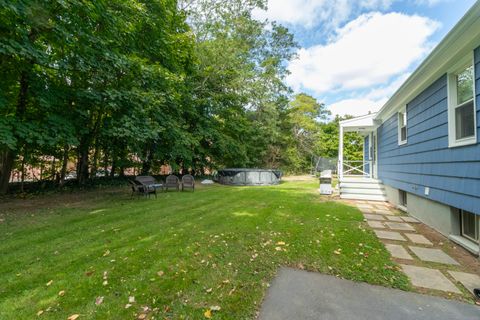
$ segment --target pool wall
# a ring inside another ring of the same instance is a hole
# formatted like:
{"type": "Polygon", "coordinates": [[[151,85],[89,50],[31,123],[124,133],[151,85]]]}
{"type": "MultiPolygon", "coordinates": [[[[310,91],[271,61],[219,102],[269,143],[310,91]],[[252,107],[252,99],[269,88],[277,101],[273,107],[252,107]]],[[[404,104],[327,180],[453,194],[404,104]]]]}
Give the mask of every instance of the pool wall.
{"type": "Polygon", "coordinates": [[[279,184],[283,173],[279,170],[263,169],[224,169],[218,171],[216,180],[220,183],[226,185],[272,185],[279,184]]]}

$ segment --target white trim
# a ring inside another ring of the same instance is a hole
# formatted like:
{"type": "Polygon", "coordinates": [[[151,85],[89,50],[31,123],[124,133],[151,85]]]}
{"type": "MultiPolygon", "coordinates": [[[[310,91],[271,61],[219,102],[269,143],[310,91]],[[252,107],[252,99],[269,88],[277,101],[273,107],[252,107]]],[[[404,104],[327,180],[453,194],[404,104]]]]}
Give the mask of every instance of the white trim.
{"type": "Polygon", "coordinates": [[[384,121],[391,117],[396,111],[409,102],[434,82],[446,73],[450,65],[455,63],[480,45],[480,5],[480,1],[477,1],[440,43],[383,106],[377,114],[375,120],[384,121]]]}
{"type": "Polygon", "coordinates": [[[478,256],[480,252],[479,246],[477,243],[470,241],[470,240],[459,235],[449,235],[449,239],[454,242],[461,246],[473,254],[474,254],[478,256]]]}
{"type": "Polygon", "coordinates": [[[474,214],[474,213],[463,210],[459,210],[460,216],[460,231],[461,229],[460,235],[465,238],[477,244],[480,244],[480,239],[471,238],[471,237],[465,234],[464,227],[464,214],[469,214],[474,216],[474,229],[475,227],[474,233],[475,233],[474,237],[478,237],[479,235],[479,231],[480,225],[479,221],[479,216],[474,214]]]}
{"type": "Polygon", "coordinates": [[[372,132],[372,139],[374,143],[373,155],[372,166],[372,175],[371,175],[374,179],[378,178],[378,141],[377,130],[376,130],[372,132]]]}
{"type": "Polygon", "coordinates": [[[473,51],[450,69],[447,75],[448,109],[448,134],[449,148],[460,147],[475,144],[477,143],[477,119],[476,92],[475,87],[476,81],[474,53],[473,51]],[[461,139],[456,139],[456,127],[455,110],[459,107],[468,103],[472,102],[473,99],[474,135],[473,136],[461,139]],[[461,104],[457,104],[457,82],[456,77],[459,73],[469,66],[473,66],[473,80],[472,82],[473,96],[472,100],[467,101],[461,104]]]}
{"type": "Polygon", "coordinates": [[[399,146],[407,144],[408,138],[408,131],[407,126],[408,122],[407,115],[407,109],[405,105],[401,110],[398,111],[397,116],[397,129],[398,137],[397,141],[399,146]],[[400,127],[400,118],[401,116],[404,117],[405,121],[404,126],[406,130],[406,135],[405,140],[402,140],[401,137],[401,131],[402,127],[400,127]],[[402,115],[404,114],[405,116],[402,115]]]}

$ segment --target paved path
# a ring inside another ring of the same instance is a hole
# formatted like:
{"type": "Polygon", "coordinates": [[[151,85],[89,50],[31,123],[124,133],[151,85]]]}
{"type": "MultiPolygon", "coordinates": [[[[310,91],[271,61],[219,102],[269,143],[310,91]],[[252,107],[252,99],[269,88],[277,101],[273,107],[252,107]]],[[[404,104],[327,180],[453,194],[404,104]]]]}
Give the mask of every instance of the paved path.
{"type": "Polygon", "coordinates": [[[270,288],[260,311],[259,320],[293,320],[297,319],[308,320],[344,320],[348,319],[365,320],[407,320],[411,319],[420,320],[480,320],[480,308],[476,306],[424,295],[344,280],[331,276],[286,268],[282,268],[270,288]]]}
{"type": "Polygon", "coordinates": [[[393,260],[401,265],[403,271],[409,278],[413,286],[439,293],[455,294],[459,297],[466,296],[462,293],[466,291],[473,297],[473,288],[480,288],[480,277],[478,273],[465,272],[465,268],[459,262],[443,251],[441,247],[431,241],[423,235],[418,233],[417,227],[421,222],[394,209],[386,202],[352,201],[362,212],[369,227],[373,229],[378,238],[384,243],[386,248],[390,253],[393,260]]]}

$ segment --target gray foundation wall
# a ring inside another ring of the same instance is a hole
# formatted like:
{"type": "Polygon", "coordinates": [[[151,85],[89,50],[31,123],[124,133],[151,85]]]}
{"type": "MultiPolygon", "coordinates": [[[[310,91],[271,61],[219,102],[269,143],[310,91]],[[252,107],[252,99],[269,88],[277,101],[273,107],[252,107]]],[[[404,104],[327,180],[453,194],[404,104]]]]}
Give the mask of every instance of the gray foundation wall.
{"type": "MultiPolygon", "coordinates": [[[[447,237],[450,235],[455,235],[459,233],[458,220],[455,216],[455,214],[449,206],[409,193],[407,193],[407,209],[409,214],[431,227],[435,229],[447,237]]],[[[388,201],[397,206],[399,205],[399,190],[386,185],[385,186],[388,201]]]]}

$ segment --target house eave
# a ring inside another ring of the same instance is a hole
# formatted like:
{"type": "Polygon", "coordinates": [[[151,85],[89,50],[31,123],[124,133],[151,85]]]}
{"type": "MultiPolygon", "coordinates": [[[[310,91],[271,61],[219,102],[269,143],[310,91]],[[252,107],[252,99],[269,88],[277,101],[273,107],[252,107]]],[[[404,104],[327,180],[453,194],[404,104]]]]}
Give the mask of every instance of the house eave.
{"type": "Polygon", "coordinates": [[[449,72],[451,67],[457,61],[471,52],[480,45],[480,14],[480,2],[476,2],[472,7],[457,24],[437,46],[384,105],[376,115],[375,121],[382,122],[390,117],[401,108],[403,107],[435,81],[443,75],[449,72]]]}

